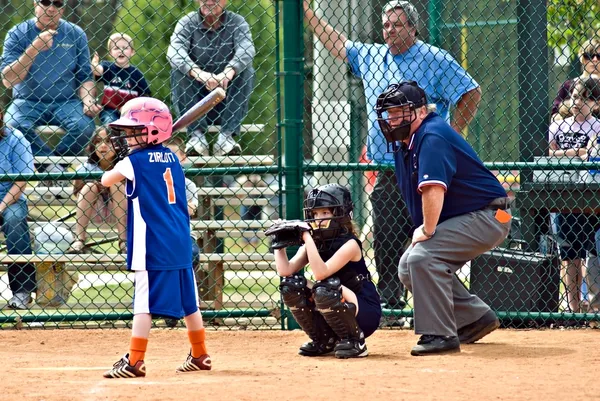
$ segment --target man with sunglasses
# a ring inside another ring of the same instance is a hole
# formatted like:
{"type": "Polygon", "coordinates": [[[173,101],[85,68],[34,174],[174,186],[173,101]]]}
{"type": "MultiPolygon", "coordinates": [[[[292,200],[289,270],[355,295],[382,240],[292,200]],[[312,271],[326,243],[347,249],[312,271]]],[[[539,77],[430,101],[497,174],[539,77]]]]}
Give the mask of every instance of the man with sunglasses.
{"type": "Polygon", "coordinates": [[[0,66],[2,81],[6,88],[12,89],[13,99],[4,116],[5,124],[22,131],[30,142],[34,155],[48,156],[79,155],[88,143],[94,131],[94,123],[93,118],[101,109],[96,103],[87,37],[80,27],[62,19],[65,9],[63,0],[34,0],[34,18],[18,24],[9,31],[6,37],[0,66]],[[43,124],[57,125],[67,131],[53,151],[34,131],[36,127],[43,124]]]}
{"type": "MultiPolygon", "coordinates": [[[[368,146],[367,157],[378,164],[393,165],[393,155],[387,152],[387,144],[377,124],[374,109],[377,97],[389,84],[405,80],[414,80],[424,89],[431,102],[436,104],[439,115],[449,121],[450,107],[454,107],[451,124],[459,132],[463,131],[475,115],[481,98],[480,86],[447,52],[419,40],[420,20],[417,10],[409,1],[390,1],[383,7],[382,18],[384,44],[371,44],[351,41],[342,33],[316,15],[306,0],[304,0],[305,21],[325,48],[335,57],[349,64],[352,73],[362,80],[367,105],[368,121],[368,146]]],[[[394,171],[381,171],[378,175],[371,197],[373,210],[375,261],[379,277],[378,288],[382,299],[389,308],[404,308],[403,291],[397,275],[397,263],[402,250],[409,239],[412,226],[395,182],[394,171]]]]}

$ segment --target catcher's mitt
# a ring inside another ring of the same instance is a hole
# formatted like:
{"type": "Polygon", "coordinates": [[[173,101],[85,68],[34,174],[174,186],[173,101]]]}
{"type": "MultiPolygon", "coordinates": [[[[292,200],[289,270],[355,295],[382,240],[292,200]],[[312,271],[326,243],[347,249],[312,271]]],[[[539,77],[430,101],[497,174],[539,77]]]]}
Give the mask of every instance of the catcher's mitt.
{"type": "Polygon", "coordinates": [[[270,236],[272,241],[271,244],[272,249],[279,249],[294,246],[298,246],[303,244],[302,236],[303,232],[311,231],[309,224],[301,220],[282,220],[276,222],[264,232],[266,235],[270,236]]]}

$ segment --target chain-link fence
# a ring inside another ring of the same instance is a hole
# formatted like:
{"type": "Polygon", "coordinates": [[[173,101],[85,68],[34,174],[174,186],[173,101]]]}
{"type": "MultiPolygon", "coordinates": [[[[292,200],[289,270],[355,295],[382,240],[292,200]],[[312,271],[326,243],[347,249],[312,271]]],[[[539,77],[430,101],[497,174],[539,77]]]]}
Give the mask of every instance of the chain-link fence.
{"type": "MultiPolygon", "coordinates": [[[[106,125],[120,117],[124,102],[143,95],[164,100],[176,119],[217,86],[227,90],[227,99],[168,142],[186,170],[194,268],[204,316],[213,324],[285,327],[289,316],[281,303],[273,253],[262,231],[276,218],[301,218],[304,189],[333,181],[351,188],[364,256],[385,308],[384,324],[395,326],[412,314],[412,298],[399,281],[397,263],[413,231],[393,173],[393,155],[388,153],[376,120],[374,100],[389,84],[412,79],[425,89],[430,104],[462,134],[515,200],[511,211],[516,218],[508,241],[502,247],[469,262],[457,273],[466,286],[499,311],[505,322],[570,320],[582,323],[596,318],[600,302],[599,228],[597,218],[596,146],[600,123],[594,118],[600,95],[593,79],[600,71],[599,7],[594,1],[499,1],[445,2],[438,0],[388,3],[384,0],[324,2],[273,1],[37,0],[31,4],[9,0],[1,2],[3,103],[4,137],[0,141],[1,203],[3,240],[0,292],[0,323],[105,325],[132,318],[133,274],[126,271],[128,217],[125,184],[106,188],[98,183],[103,172],[113,168],[118,157],[106,125]]],[[[177,321],[160,319],[156,323],[172,325],[177,321]]]]}

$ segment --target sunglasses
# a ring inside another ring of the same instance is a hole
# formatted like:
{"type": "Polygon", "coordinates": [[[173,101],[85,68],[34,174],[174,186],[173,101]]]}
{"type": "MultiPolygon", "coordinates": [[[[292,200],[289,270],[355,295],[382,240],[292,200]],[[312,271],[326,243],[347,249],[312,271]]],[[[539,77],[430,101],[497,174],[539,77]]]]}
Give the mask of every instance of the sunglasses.
{"type": "Polygon", "coordinates": [[[43,6],[46,7],[54,6],[56,8],[60,8],[64,7],[64,2],[60,1],[52,0],[38,0],[37,2],[43,6]]]}
{"type": "Polygon", "coordinates": [[[596,59],[600,60],[600,53],[583,53],[583,58],[587,61],[591,60],[595,57],[596,59]]]}

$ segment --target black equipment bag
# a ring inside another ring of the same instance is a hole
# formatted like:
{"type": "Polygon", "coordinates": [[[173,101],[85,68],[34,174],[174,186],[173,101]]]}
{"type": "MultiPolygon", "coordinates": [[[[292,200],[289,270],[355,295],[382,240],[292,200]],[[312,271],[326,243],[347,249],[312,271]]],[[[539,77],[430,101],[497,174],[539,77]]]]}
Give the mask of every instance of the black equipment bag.
{"type": "Polygon", "coordinates": [[[558,255],[527,252],[518,249],[496,248],[474,259],[471,264],[471,273],[470,290],[490,306],[495,311],[534,312],[557,312],[559,304],[560,266],[558,255]]]}

